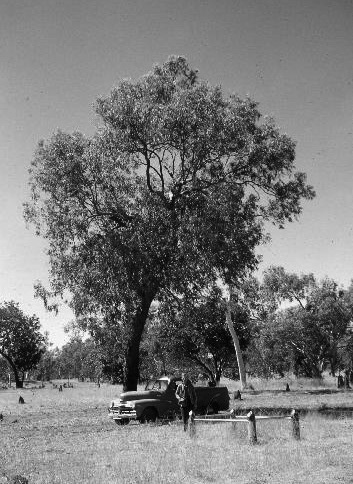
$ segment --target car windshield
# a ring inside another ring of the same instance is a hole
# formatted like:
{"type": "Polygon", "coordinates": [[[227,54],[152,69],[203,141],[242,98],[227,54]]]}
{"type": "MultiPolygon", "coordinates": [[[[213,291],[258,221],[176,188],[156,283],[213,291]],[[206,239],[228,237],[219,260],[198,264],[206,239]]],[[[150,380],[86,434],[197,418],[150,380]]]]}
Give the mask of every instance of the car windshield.
{"type": "Polygon", "coordinates": [[[167,389],[168,385],[168,380],[154,380],[156,381],[151,381],[147,384],[146,389],[147,390],[155,390],[164,391],[167,389]]]}

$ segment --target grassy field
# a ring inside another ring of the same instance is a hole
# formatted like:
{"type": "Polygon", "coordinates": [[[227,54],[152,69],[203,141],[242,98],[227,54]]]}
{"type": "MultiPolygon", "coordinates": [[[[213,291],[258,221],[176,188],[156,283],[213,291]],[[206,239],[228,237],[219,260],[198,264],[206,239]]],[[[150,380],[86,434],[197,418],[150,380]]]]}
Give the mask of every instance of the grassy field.
{"type": "MultiPolygon", "coordinates": [[[[180,423],[143,425],[135,423],[120,427],[107,418],[107,408],[111,399],[119,395],[121,388],[104,384],[99,388],[93,384],[73,382],[75,387],[59,392],[48,383],[44,389],[0,390],[0,412],[4,415],[0,426],[0,483],[7,482],[9,477],[18,474],[26,477],[29,483],[75,484],[80,483],[235,483],[239,484],[292,483],[353,483],[353,463],[351,456],[353,445],[353,420],[347,418],[331,419],[310,413],[301,419],[301,441],[294,441],[291,436],[291,422],[287,420],[257,421],[258,445],[250,446],[247,440],[247,425],[238,423],[234,430],[230,424],[197,423],[197,437],[192,439],[184,433],[180,423]],[[23,396],[26,404],[18,405],[19,394],[23,396]]],[[[318,385],[300,385],[289,392],[280,391],[283,386],[267,382],[269,390],[244,392],[242,401],[231,402],[238,409],[276,407],[301,408],[344,407],[353,406],[353,391],[329,393],[318,385]]]]}

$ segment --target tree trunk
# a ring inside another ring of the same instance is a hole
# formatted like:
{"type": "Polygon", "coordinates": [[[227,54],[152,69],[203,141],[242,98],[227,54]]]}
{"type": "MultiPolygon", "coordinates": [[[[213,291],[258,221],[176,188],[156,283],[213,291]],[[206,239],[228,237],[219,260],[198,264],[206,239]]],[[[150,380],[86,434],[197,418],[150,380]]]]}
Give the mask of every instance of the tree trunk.
{"type": "Polygon", "coordinates": [[[23,381],[19,379],[18,378],[17,380],[15,375],[16,388],[18,389],[23,388],[23,381]]]}
{"type": "Polygon", "coordinates": [[[335,349],[331,351],[331,354],[329,358],[329,362],[331,371],[331,375],[334,377],[336,376],[336,372],[338,368],[339,364],[339,360],[337,348],[335,348],[335,349]]]}
{"type": "Polygon", "coordinates": [[[20,379],[18,371],[15,365],[12,360],[9,356],[2,352],[0,352],[0,353],[6,360],[10,366],[13,371],[15,379],[16,388],[23,388],[23,378],[22,380],[20,379]]]}
{"type": "Polygon", "coordinates": [[[133,334],[130,338],[127,349],[125,359],[124,378],[123,387],[123,391],[136,391],[139,377],[139,351],[142,333],[143,331],[144,323],[140,322],[138,326],[136,320],[135,321],[136,326],[133,331],[133,334]]]}
{"type": "Polygon", "coordinates": [[[140,305],[137,309],[136,313],[132,320],[132,326],[130,335],[127,344],[127,349],[125,355],[123,391],[136,391],[139,378],[140,349],[140,345],[143,332],[149,312],[150,307],[154,297],[147,293],[142,299],[140,305]]]}
{"type": "Polygon", "coordinates": [[[16,367],[13,364],[13,369],[15,378],[16,388],[23,388],[23,377],[21,380],[19,374],[16,367]]]}
{"type": "Polygon", "coordinates": [[[312,369],[312,376],[313,378],[322,379],[322,373],[321,366],[320,364],[314,365],[316,364],[313,364],[312,369]]]}
{"type": "Polygon", "coordinates": [[[230,301],[226,301],[226,319],[228,327],[232,337],[236,354],[240,377],[241,389],[242,391],[246,386],[246,374],[244,362],[240,346],[239,339],[235,331],[233,323],[231,317],[231,312],[230,301]]]}

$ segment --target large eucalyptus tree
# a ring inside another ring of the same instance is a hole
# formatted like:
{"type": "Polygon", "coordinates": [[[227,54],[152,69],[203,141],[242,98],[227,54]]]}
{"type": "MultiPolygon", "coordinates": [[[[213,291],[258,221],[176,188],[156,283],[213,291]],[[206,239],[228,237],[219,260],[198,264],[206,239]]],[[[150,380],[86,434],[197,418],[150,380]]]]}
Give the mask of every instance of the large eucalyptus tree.
{"type": "Polygon", "coordinates": [[[264,221],[270,221],[281,226],[301,213],[301,200],[314,197],[313,189],[306,184],[305,175],[294,170],[294,143],[287,135],[281,134],[272,121],[262,121],[256,102],[233,95],[225,96],[220,87],[214,87],[202,81],[183,57],[173,57],[136,81],[124,80],[105,98],[98,99],[95,109],[102,123],[94,136],[88,138],[79,133],[68,134],[58,131],[48,142],[40,142],[32,164],[31,177],[32,198],[26,206],[25,216],[49,242],[51,294],[71,294],[70,304],[78,317],[99,316],[120,326],[125,363],[125,389],[136,389],[139,363],[139,345],[152,302],[167,292],[182,294],[211,283],[220,277],[225,283],[235,284],[243,274],[257,265],[255,249],[265,238],[264,221]]]}

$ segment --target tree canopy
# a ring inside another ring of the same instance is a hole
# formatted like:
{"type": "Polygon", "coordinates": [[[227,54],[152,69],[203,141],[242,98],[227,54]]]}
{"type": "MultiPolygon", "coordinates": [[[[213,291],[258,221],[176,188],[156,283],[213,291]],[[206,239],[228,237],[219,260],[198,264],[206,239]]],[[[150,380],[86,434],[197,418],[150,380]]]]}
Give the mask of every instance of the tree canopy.
{"type": "MultiPolygon", "coordinates": [[[[202,373],[211,381],[218,383],[225,370],[233,374],[237,369],[234,349],[231,337],[226,322],[224,312],[224,303],[220,289],[212,286],[202,297],[176,302],[170,300],[161,305],[156,313],[156,325],[153,332],[167,365],[175,371],[176,368],[183,368],[186,364],[197,369],[198,373],[202,373]]],[[[246,347],[250,339],[250,327],[247,313],[238,307],[233,316],[237,332],[241,341],[242,349],[246,347]]]]}
{"type": "MultiPolygon", "coordinates": [[[[303,199],[312,199],[314,190],[306,184],[305,174],[294,170],[295,143],[277,128],[271,119],[263,120],[256,103],[250,99],[224,95],[221,88],[204,82],[182,57],[172,57],[136,81],[123,80],[105,97],[98,99],[95,108],[101,123],[94,136],[88,138],[82,134],[57,132],[46,142],[40,142],[32,163],[30,184],[32,192],[31,201],[26,205],[25,216],[48,241],[49,247],[51,295],[71,294],[70,304],[77,316],[89,318],[94,313],[115,320],[121,331],[125,364],[125,389],[135,389],[138,377],[139,346],[152,301],[163,297],[166,293],[185,294],[210,285],[220,277],[225,283],[237,283],[246,272],[257,267],[256,246],[266,239],[265,221],[269,221],[282,227],[286,221],[291,221],[301,213],[303,199]]],[[[48,293],[39,288],[48,304],[48,293]]]]}
{"type": "Polygon", "coordinates": [[[339,350],[343,343],[348,344],[349,326],[353,313],[353,307],[350,297],[350,291],[341,289],[334,280],[326,278],[318,282],[312,274],[300,275],[288,273],[281,267],[272,267],[266,271],[262,285],[258,286],[263,299],[277,300],[277,306],[272,305],[272,311],[262,311],[266,316],[258,325],[258,334],[253,340],[250,349],[252,364],[255,371],[266,376],[276,373],[282,374],[291,369],[298,375],[310,377],[321,377],[323,370],[328,366],[333,376],[342,362],[341,354],[339,350]]]}

